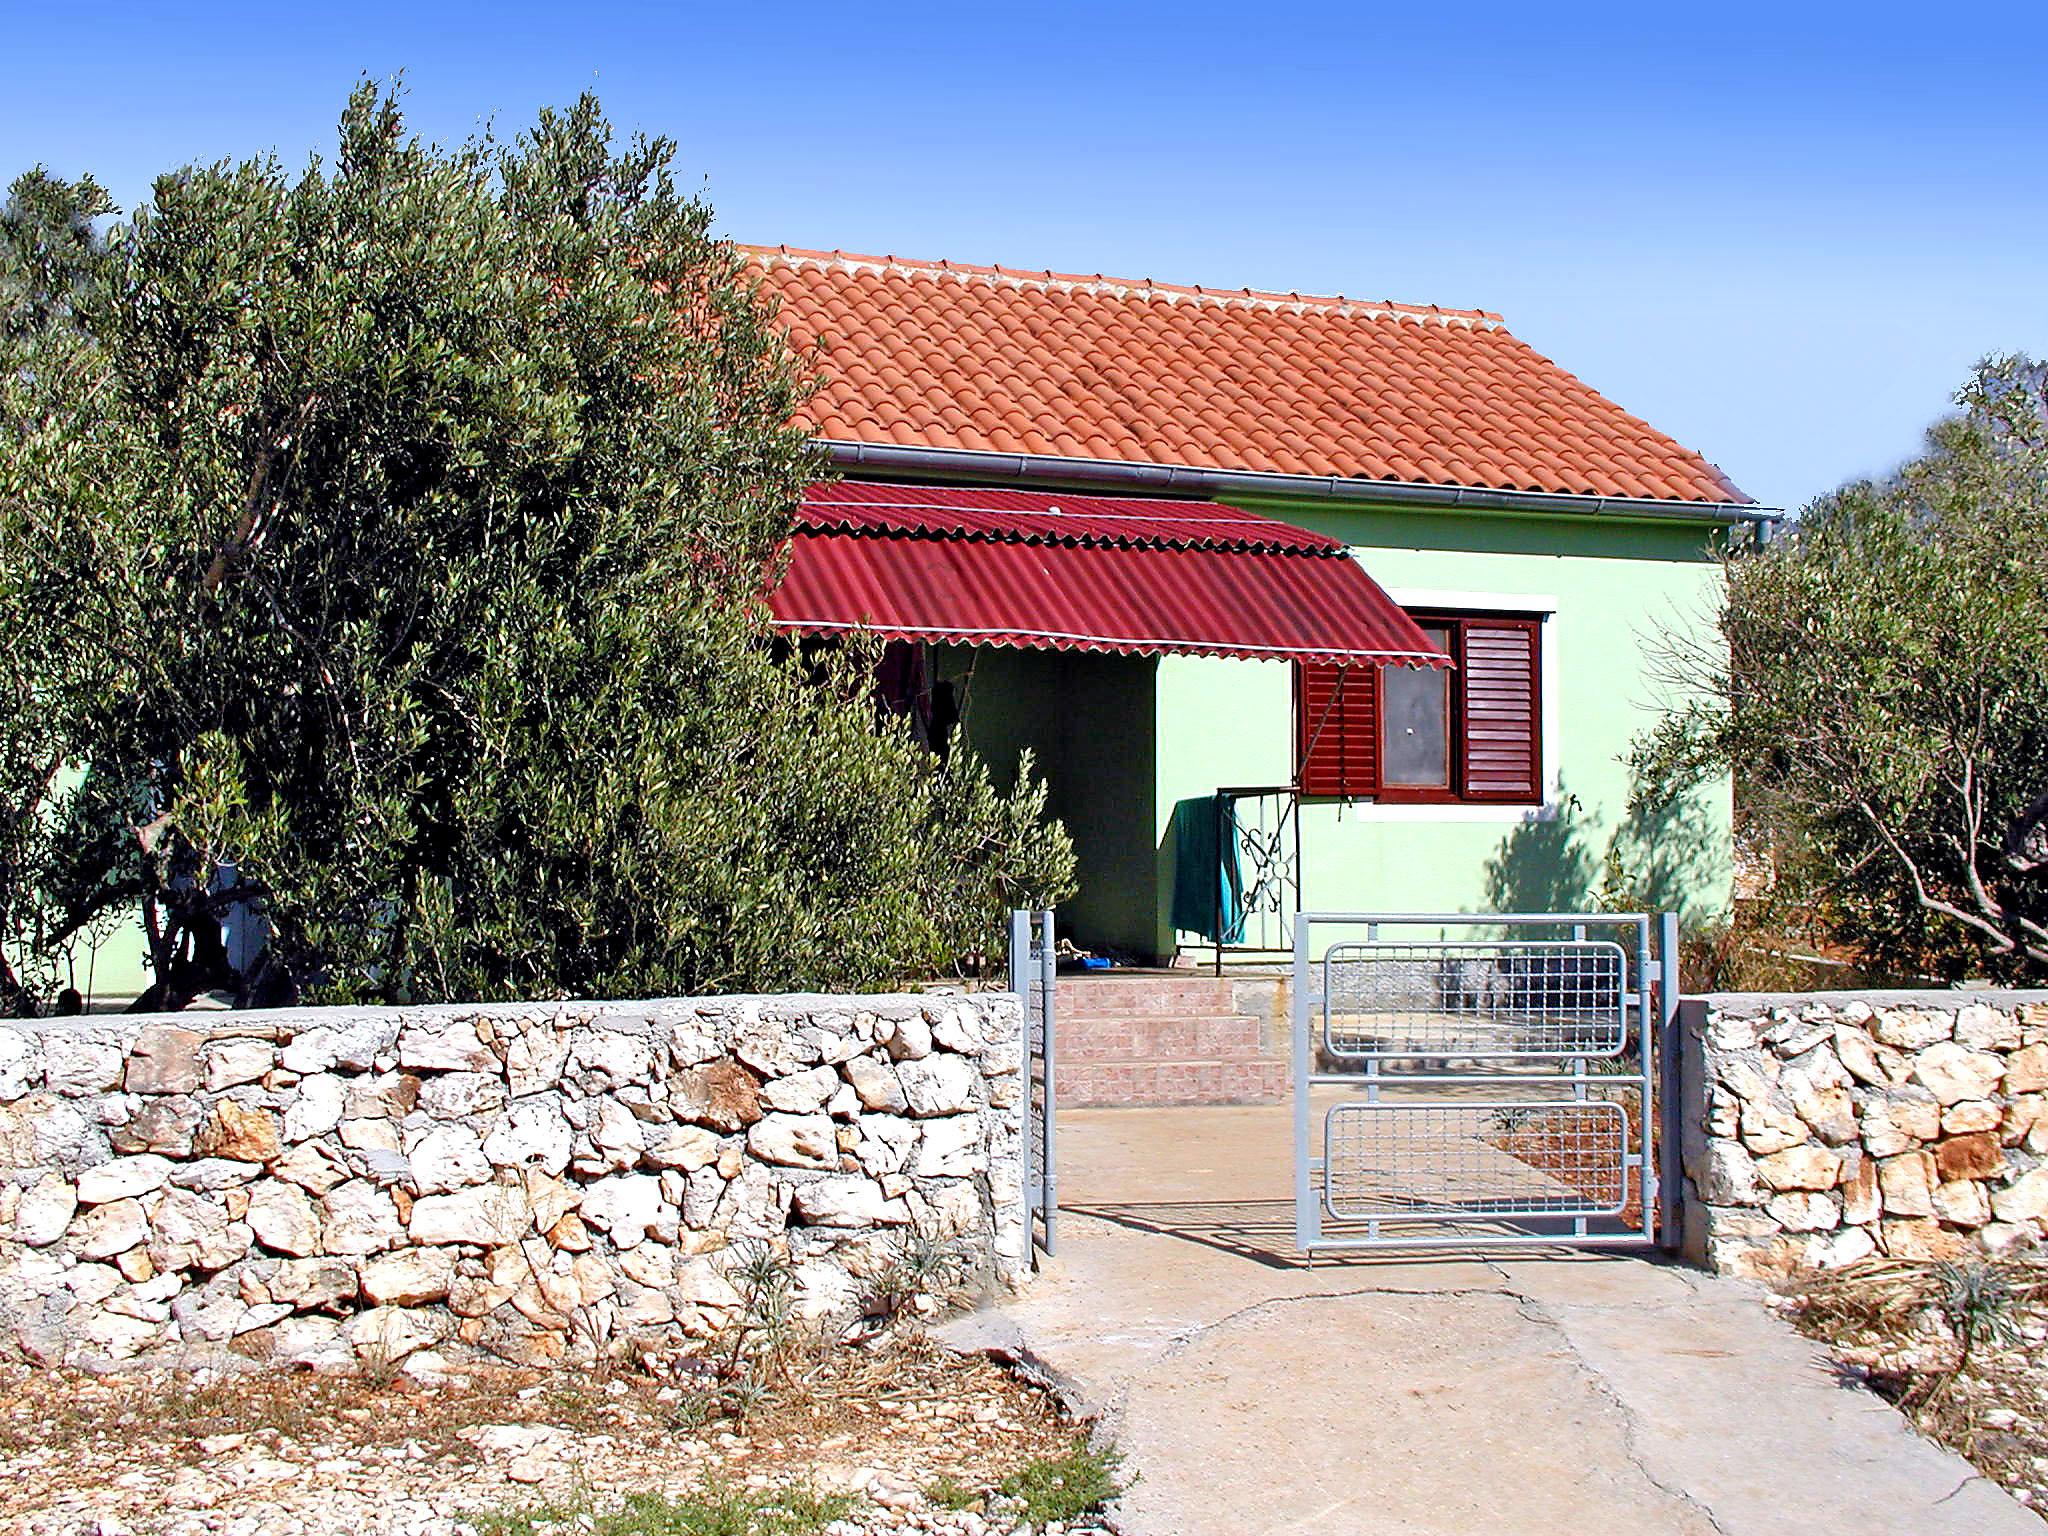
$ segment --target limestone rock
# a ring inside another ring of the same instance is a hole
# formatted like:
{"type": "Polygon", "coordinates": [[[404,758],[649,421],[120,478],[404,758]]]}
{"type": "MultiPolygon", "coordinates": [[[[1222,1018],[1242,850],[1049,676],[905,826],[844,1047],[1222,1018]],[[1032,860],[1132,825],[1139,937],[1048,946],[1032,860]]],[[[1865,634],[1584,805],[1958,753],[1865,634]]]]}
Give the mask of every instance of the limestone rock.
{"type": "MultiPolygon", "coordinates": [[[[332,1188],[320,1201],[324,1220],[321,1244],[329,1254],[361,1256],[383,1251],[406,1240],[407,1233],[393,1196],[366,1179],[355,1179],[332,1188]]],[[[434,1238],[414,1233],[413,1242],[433,1242],[434,1238]]]]}
{"type": "Polygon", "coordinates": [[[1998,1130],[2003,1117],[1999,1106],[1990,1100],[1962,1100],[1948,1108],[1942,1113],[1941,1128],[1946,1135],[1998,1130]]]}
{"type": "Polygon", "coordinates": [[[285,1069],[303,1076],[340,1069],[356,1073],[372,1071],[381,1055],[390,1049],[397,1036],[397,1021],[384,1016],[345,1020],[339,1024],[315,1026],[299,1033],[282,1048],[281,1063],[285,1069]]]}
{"type": "MultiPolygon", "coordinates": [[[[45,1081],[50,1092],[69,1097],[80,1097],[103,1093],[120,1088],[123,1081],[124,1059],[122,1049],[114,1042],[52,1031],[43,1038],[42,1047],[45,1081]]],[[[9,1032],[8,1039],[21,1038],[9,1032]]]]}
{"type": "Polygon", "coordinates": [[[275,1179],[263,1181],[252,1190],[246,1219],[257,1240],[275,1252],[302,1257],[318,1255],[321,1250],[321,1227],[312,1203],[304,1189],[275,1179]]]}
{"type": "Polygon", "coordinates": [[[1985,1130],[1948,1137],[1934,1146],[1934,1156],[1939,1176],[1943,1181],[1987,1179],[2002,1171],[2006,1163],[1997,1135],[1985,1130]]]}
{"type": "Polygon", "coordinates": [[[166,1095],[143,1098],[125,1123],[111,1128],[108,1139],[119,1153],[153,1153],[179,1159],[190,1157],[194,1151],[201,1114],[200,1101],[189,1095],[166,1095]]]}
{"type": "Polygon", "coordinates": [[[809,1115],[772,1114],[755,1123],[748,1133],[748,1149],[757,1157],[767,1162],[785,1166],[819,1168],[837,1168],[838,1148],[833,1122],[823,1114],[809,1115]]]}
{"type": "Polygon", "coordinates": [[[1951,1037],[1954,1021],[1952,1015],[1917,1009],[1882,1010],[1877,1016],[1871,1031],[1881,1042],[1905,1051],[1919,1051],[1951,1037]]]}
{"type": "Polygon", "coordinates": [[[1879,1160],[1879,1179],[1884,1211],[1887,1216],[1926,1217],[1932,1215],[1931,1190],[1936,1181],[1934,1159],[1925,1152],[1915,1151],[1879,1160]]]}
{"type": "Polygon", "coordinates": [[[927,1120],[920,1128],[922,1133],[912,1172],[919,1177],[964,1177],[981,1170],[985,1163],[980,1116],[973,1113],[927,1120]]]}
{"type": "Polygon", "coordinates": [[[420,1195],[447,1193],[468,1186],[489,1182],[492,1172],[492,1162],[474,1132],[462,1125],[442,1125],[429,1133],[414,1146],[408,1157],[413,1188],[420,1195]]]}
{"type": "Polygon", "coordinates": [[[2008,1095],[2030,1094],[2048,1090],[2048,1044],[2033,1044],[2011,1053],[2005,1060],[2005,1071],[2002,1087],[2008,1095]]]}
{"type": "Polygon", "coordinates": [[[499,1058],[481,1041],[474,1021],[455,1019],[436,1025],[412,1025],[401,1030],[398,1039],[398,1058],[401,1066],[418,1070],[493,1072],[499,1071],[499,1058]]]}
{"type": "Polygon", "coordinates": [[[650,1235],[673,1241],[676,1211],[664,1201],[657,1176],[638,1174],[620,1174],[594,1181],[586,1187],[580,1212],[585,1222],[606,1231],[615,1245],[622,1249],[634,1247],[650,1235]]]}
{"type": "Polygon", "coordinates": [[[681,1169],[689,1173],[708,1166],[719,1157],[721,1143],[718,1134],[702,1126],[690,1125],[676,1125],[668,1128],[663,1136],[646,1150],[648,1160],[660,1167],[681,1169]]]}
{"type": "Polygon", "coordinates": [[[151,1193],[163,1187],[168,1181],[173,1165],[163,1157],[144,1154],[122,1158],[85,1170],[76,1180],[76,1197],[80,1204],[97,1205],[116,1200],[128,1199],[151,1193]]]}
{"type": "Polygon", "coordinates": [[[888,1054],[896,1061],[920,1060],[930,1057],[933,1047],[932,1027],[919,1015],[912,1016],[894,1021],[896,1026],[887,1043],[888,1054]]]}
{"type": "Polygon", "coordinates": [[[119,1200],[95,1207],[77,1220],[75,1228],[82,1240],[79,1251],[82,1258],[92,1259],[111,1258],[143,1243],[148,1234],[147,1219],[142,1206],[136,1199],[119,1200]]]}
{"type": "Polygon", "coordinates": [[[1987,1098],[1994,1090],[2005,1071],[2005,1062],[1995,1054],[1973,1051],[1950,1040],[1929,1047],[1918,1056],[1913,1067],[1912,1077],[1928,1089],[1944,1107],[1962,1100],[1987,1098]]]}
{"type": "Polygon", "coordinates": [[[429,1078],[419,1085],[416,1106],[434,1119],[450,1119],[495,1112],[505,1106],[507,1095],[504,1080],[495,1073],[453,1072],[429,1078]]]}
{"type": "Polygon", "coordinates": [[[1958,1044],[1979,1051],[2006,1050],[2017,1048],[2022,1044],[2020,1022],[2014,1014],[1980,1004],[1972,1004],[1960,1009],[1955,1020],[1954,1039],[1958,1044]]]}
{"type": "Polygon", "coordinates": [[[1877,1161],[1864,1155],[1845,1167],[1841,1190],[1843,1198],[1843,1220],[1851,1224],[1862,1225],[1876,1221],[1881,1214],[1882,1206],[1877,1161]]]}
{"type": "Polygon", "coordinates": [[[843,1066],[845,1076],[865,1109],[900,1114],[909,1106],[896,1070],[888,1063],[868,1054],[849,1059],[843,1066]]]}
{"type": "Polygon", "coordinates": [[[208,1043],[203,1053],[206,1091],[213,1093],[244,1084],[258,1082],[268,1074],[277,1063],[278,1053],[271,1041],[260,1039],[233,1039],[208,1043]]]}
{"type": "Polygon", "coordinates": [[[531,1212],[519,1187],[493,1185],[463,1189],[455,1193],[421,1198],[413,1205],[408,1232],[414,1244],[444,1244],[461,1243],[490,1246],[515,1243],[531,1230],[531,1212]]]}
{"type": "Polygon", "coordinates": [[[290,1153],[277,1160],[271,1169],[276,1177],[297,1185],[316,1195],[323,1195],[352,1176],[344,1158],[320,1142],[307,1142],[295,1146],[290,1153]]]}
{"type": "Polygon", "coordinates": [[[359,1292],[357,1272],[353,1265],[343,1259],[320,1257],[281,1260],[263,1286],[269,1300],[286,1304],[298,1310],[338,1309],[355,1300],[359,1292]]]}
{"type": "Polygon", "coordinates": [[[537,1166],[552,1175],[560,1175],[569,1163],[573,1140],[572,1130],[557,1104],[545,1096],[515,1100],[504,1117],[481,1144],[485,1156],[494,1166],[509,1167],[537,1166]]]}
{"type": "Polygon", "coordinates": [[[195,1137],[195,1149],[207,1156],[242,1162],[264,1163],[276,1159],[283,1145],[278,1118],[267,1109],[242,1105],[231,1099],[223,1099],[214,1104],[195,1137]]]}
{"type": "Polygon", "coordinates": [[[1838,1181],[1842,1170],[1842,1156],[1827,1148],[1806,1143],[1756,1160],[1757,1175],[1764,1185],[1776,1191],[1819,1191],[1832,1189],[1838,1181]]]}
{"type": "Polygon", "coordinates": [[[834,1175],[800,1185],[794,1192],[794,1211],[807,1223],[827,1226],[864,1227],[880,1222],[887,1202],[880,1185],[872,1180],[858,1176],[834,1175]]]}
{"type": "Polygon", "coordinates": [[[1756,1099],[1742,1103],[1738,1123],[1739,1133],[1745,1147],[1753,1154],[1770,1155],[1807,1142],[1811,1134],[1810,1128],[1784,1097],[1774,1091],[1756,1099]]]}
{"type": "Polygon", "coordinates": [[[363,1293],[374,1303],[415,1307],[447,1297],[455,1272],[455,1255],[448,1248],[410,1248],[365,1262],[360,1273],[363,1293]]]}
{"type": "Polygon", "coordinates": [[[1766,1214],[1789,1232],[1801,1233],[1833,1230],[1840,1222],[1840,1210],[1828,1194],[1807,1192],[1778,1194],[1767,1200],[1764,1207],[1766,1214]]]}
{"type": "Polygon", "coordinates": [[[973,1106],[978,1074],[967,1058],[945,1053],[900,1061],[897,1070],[912,1116],[923,1117],[957,1114],[973,1106]]]}
{"type": "Polygon", "coordinates": [[[717,1061],[679,1072],[669,1084],[669,1105],[679,1119],[728,1133],[744,1130],[761,1120],[763,1113],[759,1088],[752,1075],[736,1062],[717,1061]]]}
{"type": "Polygon", "coordinates": [[[154,1024],[143,1027],[128,1051],[124,1084],[127,1092],[152,1094],[193,1093],[201,1088],[204,1078],[200,1055],[203,1038],[198,1032],[172,1025],[154,1024]]]}
{"type": "Polygon", "coordinates": [[[242,1258],[248,1251],[254,1236],[249,1224],[230,1220],[223,1202],[190,1191],[173,1189],[159,1202],[151,1216],[150,1256],[160,1269],[172,1271],[195,1267],[207,1271],[219,1270],[242,1258]]]}
{"type": "Polygon", "coordinates": [[[1877,1046],[1863,1030],[1846,1025],[1838,1025],[1833,1033],[1836,1054],[1844,1068],[1853,1078],[1867,1085],[1882,1088],[1888,1084],[1889,1076],[1879,1055],[1877,1046]]]}
{"type": "Polygon", "coordinates": [[[648,1040],[642,1035],[618,1029],[596,1028],[576,1032],[571,1041],[570,1059],[576,1068],[591,1077],[593,1089],[601,1091],[649,1081],[652,1071],[652,1051],[648,1040]]]}
{"type": "Polygon", "coordinates": [[[839,1075],[832,1066],[821,1065],[772,1081],[764,1085],[761,1095],[763,1104],[770,1110],[796,1114],[815,1113],[824,1107],[840,1084],[839,1075]]]}
{"type": "Polygon", "coordinates": [[[1918,1260],[1951,1260],[1961,1258],[1969,1249],[1969,1239],[1962,1234],[1946,1231],[1934,1220],[1888,1219],[1880,1224],[1879,1235],[1885,1253],[1892,1258],[1918,1260]]]}
{"type": "Polygon", "coordinates": [[[2026,1172],[2005,1189],[1992,1191],[1991,1204],[1999,1221],[2011,1223],[2022,1223],[2039,1221],[2048,1216],[2048,1164],[2026,1172]]]}
{"type": "Polygon", "coordinates": [[[72,1183],[60,1173],[52,1172],[45,1174],[24,1192],[14,1215],[11,1234],[14,1239],[30,1247],[43,1247],[55,1242],[64,1234],[74,1216],[77,1204],[72,1183]]]}
{"type": "Polygon", "coordinates": [[[1989,1197],[1983,1184],[1968,1179],[1937,1184],[1932,1193],[1932,1207],[1935,1215],[1948,1223],[1967,1228],[1981,1227],[1991,1220],[1992,1212],[1989,1197]]]}
{"type": "Polygon", "coordinates": [[[345,1093],[342,1079],[331,1074],[316,1074],[302,1079],[285,1111],[283,1132],[286,1142],[300,1142],[332,1132],[340,1122],[344,1111],[345,1093]]]}

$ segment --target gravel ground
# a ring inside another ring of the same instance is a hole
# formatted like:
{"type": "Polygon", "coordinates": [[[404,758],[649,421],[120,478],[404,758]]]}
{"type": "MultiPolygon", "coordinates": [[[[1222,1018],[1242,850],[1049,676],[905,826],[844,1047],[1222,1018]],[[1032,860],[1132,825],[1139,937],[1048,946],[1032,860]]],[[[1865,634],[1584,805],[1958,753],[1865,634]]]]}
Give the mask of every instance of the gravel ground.
{"type": "Polygon", "coordinates": [[[1874,1265],[1867,1274],[1862,1266],[1794,1284],[1774,1301],[1802,1331],[1828,1344],[1848,1374],[1896,1404],[1923,1434],[1961,1455],[2020,1501],[2048,1520],[2048,1260],[2031,1256],[1997,1265],[2009,1298],[1997,1311],[1999,1323],[1976,1342],[1962,1370],[1959,1336],[1941,1307],[1927,1299],[1937,1290],[1940,1266],[1874,1265]]]}
{"type": "MultiPolygon", "coordinates": [[[[99,1377],[12,1367],[0,1372],[0,1477],[9,1489],[5,1530],[18,1536],[342,1536],[456,1536],[474,1529],[474,1518],[544,1506],[603,1511],[635,1491],[685,1497],[712,1485],[761,1490],[798,1482],[821,1493],[851,1492],[858,1502],[829,1532],[928,1531],[987,1536],[1024,1529],[1000,1498],[961,1511],[937,1508],[921,1492],[944,1478],[957,1488],[988,1489],[1029,1462],[1066,1452],[1081,1433],[1046,1392],[997,1366],[913,1343],[880,1355],[819,1362],[742,1426],[702,1423],[687,1390],[635,1373],[604,1377],[483,1367],[381,1381],[335,1375],[178,1372],[99,1377]]],[[[592,1526],[588,1513],[561,1529],[592,1526]]]]}

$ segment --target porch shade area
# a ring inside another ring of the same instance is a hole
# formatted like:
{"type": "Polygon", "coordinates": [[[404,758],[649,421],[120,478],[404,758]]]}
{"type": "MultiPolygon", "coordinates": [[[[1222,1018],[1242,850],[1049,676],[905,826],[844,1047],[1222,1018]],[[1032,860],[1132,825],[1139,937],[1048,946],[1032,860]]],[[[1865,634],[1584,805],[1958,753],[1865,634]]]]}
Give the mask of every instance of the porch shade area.
{"type": "Polygon", "coordinates": [[[1202,502],[1072,496],[1056,492],[844,482],[810,489],[797,515],[787,574],[768,600],[775,628],[812,637],[862,630],[890,639],[1143,655],[1176,653],[1339,663],[1448,665],[1447,658],[1385,593],[1339,540],[1234,507],[1202,502]]]}

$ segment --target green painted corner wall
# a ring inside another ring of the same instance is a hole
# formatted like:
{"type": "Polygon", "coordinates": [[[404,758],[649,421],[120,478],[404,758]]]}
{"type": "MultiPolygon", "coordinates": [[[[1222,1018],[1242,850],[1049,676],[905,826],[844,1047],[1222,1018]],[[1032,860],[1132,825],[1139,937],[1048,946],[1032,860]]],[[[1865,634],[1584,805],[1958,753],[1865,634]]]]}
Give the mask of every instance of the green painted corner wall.
{"type": "Polygon", "coordinates": [[[1085,946],[1148,956],[1158,953],[1154,888],[1160,873],[1152,833],[1156,762],[1156,658],[992,648],[945,648],[937,653],[936,674],[953,680],[965,701],[962,727],[969,745],[1005,789],[1013,784],[1020,751],[1030,749],[1048,786],[1049,809],[1065,824],[1076,846],[1080,893],[1061,910],[1061,929],[1085,946]]]}

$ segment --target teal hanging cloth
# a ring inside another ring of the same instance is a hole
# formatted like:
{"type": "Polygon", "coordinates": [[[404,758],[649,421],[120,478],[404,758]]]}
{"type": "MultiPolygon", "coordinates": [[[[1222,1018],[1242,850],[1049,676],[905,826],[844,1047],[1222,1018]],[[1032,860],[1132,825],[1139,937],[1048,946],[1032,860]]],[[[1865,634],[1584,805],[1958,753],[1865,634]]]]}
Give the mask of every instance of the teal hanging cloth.
{"type": "Polygon", "coordinates": [[[1219,830],[1233,808],[1226,797],[1213,795],[1185,798],[1177,802],[1170,817],[1176,858],[1171,907],[1174,929],[1195,934],[1212,943],[1235,943],[1241,939],[1244,925],[1241,877],[1237,860],[1236,838],[1219,837],[1219,830]],[[1221,934],[1217,931],[1220,906],[1221,934]]]}

